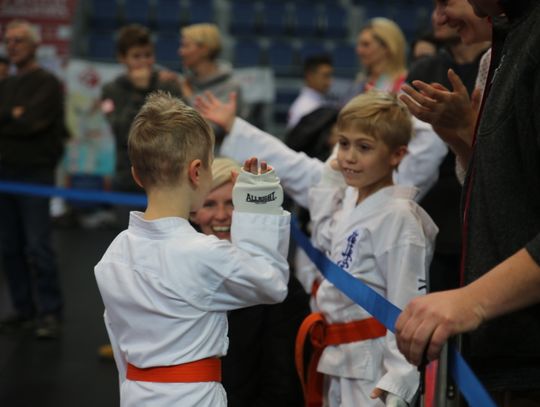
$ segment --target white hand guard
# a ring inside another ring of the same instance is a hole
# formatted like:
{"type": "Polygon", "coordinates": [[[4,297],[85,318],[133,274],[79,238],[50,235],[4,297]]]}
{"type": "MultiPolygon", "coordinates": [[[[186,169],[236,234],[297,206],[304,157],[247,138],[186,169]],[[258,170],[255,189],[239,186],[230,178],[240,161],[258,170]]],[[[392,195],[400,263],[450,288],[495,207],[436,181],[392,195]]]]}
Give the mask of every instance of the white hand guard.
{"type": "Polygon", "coordinates": [[[256,175],[242,169],[237,179],[233,189],[233,203],[236,211],[280,215],[284,212],[281,206],[283,202],[283,191],[278,178],[273,169],[263,174],[256,175]]]}
{"type": "Polygon", "coordinates": [[[409,405],[405,400],[398,396],[392,393],[387,393],[386,397],[386,401],[385,403],[386,407],[408,407],[409,405]]]}

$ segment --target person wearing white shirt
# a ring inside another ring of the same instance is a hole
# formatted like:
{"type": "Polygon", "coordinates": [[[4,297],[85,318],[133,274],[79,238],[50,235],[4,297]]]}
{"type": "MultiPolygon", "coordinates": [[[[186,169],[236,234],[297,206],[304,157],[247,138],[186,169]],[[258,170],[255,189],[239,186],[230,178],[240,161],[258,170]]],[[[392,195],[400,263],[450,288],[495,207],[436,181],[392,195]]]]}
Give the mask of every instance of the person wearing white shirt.
{"type": "Polygon", "coordinates": [[[286,258],[289,239],[290,214],[282,209],[283,193],[274,171],[262,161],[259,171],[256,157],[246,161],[233,190],[234,213],[231,228],[232,242],[199,233],[187,222],[190,214],[201,207],[211,187],[214,138],[208,123],[193,109],[167,94],[156,93],[151,95],[135,119],[130,133],[128,145],[134,180],[147,192],[148,204],[145,212],[131,212],[128,229],[117,236],[95,268],[95,276],[105,307],[104,317],[119,374],[121,407],[150,406],[227,407],[227,398],[221,382],[221,357],[227,353],[227,311],[258,304],[280,302],[286,297],[289,274],[286,258]]]}
{"type": "Polygon", "coordinates": [[[325,104],[326,100],[326,95],[330,88],[332,82],[333,66],[331,58],[323,54],[321,55],[316,55],[306,58],[304,65],[304,85],[301,90],[299,95],[289,108],[287,125],[287,129],[291,129],[295,127],[302,118],[325,104]]]}

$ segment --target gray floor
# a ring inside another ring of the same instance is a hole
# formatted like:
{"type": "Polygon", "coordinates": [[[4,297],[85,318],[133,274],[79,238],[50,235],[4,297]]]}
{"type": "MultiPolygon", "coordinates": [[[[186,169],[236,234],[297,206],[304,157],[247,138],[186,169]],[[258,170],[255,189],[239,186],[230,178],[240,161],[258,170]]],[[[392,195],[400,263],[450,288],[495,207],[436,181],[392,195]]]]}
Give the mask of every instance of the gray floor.
{"type": "MultiPolygon", "coordinates": [[[[59,265],[66,303],[63,335],[60,340],[50,341],[38,341],[30,335],[8,336],[0,336],[0,407],[110,407],[119,405],[117,373],[114,363],[99,360],[96,353],[98,347],[108,341],[102,318],[103,307],[93,274],[93,268],[117,232],[113,230],[86,230],[78,228],[55,228],[53,239],[58,256],[59,265]]],[[[4,281],[0,276],[0,315],[4,316],[9,313],[10,309],[4,281]]]]}

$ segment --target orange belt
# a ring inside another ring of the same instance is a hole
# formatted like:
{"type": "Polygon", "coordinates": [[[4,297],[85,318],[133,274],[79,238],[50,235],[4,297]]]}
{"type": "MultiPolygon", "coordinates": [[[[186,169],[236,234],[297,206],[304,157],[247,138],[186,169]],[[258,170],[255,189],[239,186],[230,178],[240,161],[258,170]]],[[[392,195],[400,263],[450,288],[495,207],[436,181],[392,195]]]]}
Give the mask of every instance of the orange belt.
{"type": "Polygon", "coordinates": [[[379,322],[373,318],[366,319],[347,323],[327,324],[321,313],[312,313],[305,319],[300,327],[296,338],[295,353],[295,362],[297,371],[302,385],[306,407],[318,407],[322,406],[323,374],[317,372],[317,368],[319,360],[325,347],[331,345],[336,345],[378,338],[386,335],[386,328],[379,322]],[[304,366],[304,347],[306,339],[309,334],[313,348],[312,356],[309,362],[307,373],[307,377],[305,377],[304,366]]]}
{"type": "Polygon", "coordinates": [[[162,383],[182,383],[205,382],[221,382],[221,359],[214,357],[177,365],[145,368],[140,368],[128,363],[127,371],[126,375],[127,379],[134,381],[138,381],[162,383]]]}

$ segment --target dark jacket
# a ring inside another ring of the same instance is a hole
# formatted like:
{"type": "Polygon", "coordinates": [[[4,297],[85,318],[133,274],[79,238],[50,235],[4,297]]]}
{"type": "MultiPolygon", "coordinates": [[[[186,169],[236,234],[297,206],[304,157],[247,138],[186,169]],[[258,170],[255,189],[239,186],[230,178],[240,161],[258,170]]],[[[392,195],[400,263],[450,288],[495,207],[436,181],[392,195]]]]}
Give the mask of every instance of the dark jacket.
{"type": "Polygon", "coordinates": [[[102,99],[105,113],[115,138],[116,150],[116,162],[115,171],[113,179],[113,187],[115,190],[139,192],[140,190],[131,177],[131,166],[128,155],[127,145],[130,127],[136,115],[144,103],[146,97],[152,92],[158,90],[168,91],[173,96],[181,97],[181,92],[179,86],[172,81],[162,82],[158,80],[158,72],[154,72],[151,78],[149,87],[145,89],[136,88],[126,75],[121,75],[111,82],[104,85],[102,93],[102,99]]]}
{"type": "Polygon", "coordinates": [[[228,314],[230,346],[227,354],[223,359],[223,385],[227,393],[229,407],[303,407],[302,389],[294,365],[294,350],[296,334],[302,321],[309,313],[308,297],[295,277],[291,276],[288,288],[288,295],[283,303],[272,305],[260,305],[232,311],[228,314]]]}
{"type": "Polygon", "coordinates": [[[16,171],[21,168],[27,171],[53,171],[62,155],[64,144],[68,134],[64,122],[64,100],[62,84],[54,75],[43,69],[39,68],[28,73],[12,76],[0,82],[0,168],[9,171],[16,171]],[[24,114],[16,119],[11,115],[12,109],[17,106],[24,107],[24,114]]]}
{"type": "MultiPolygon", "coordinates": [[[[537,0],[503,1],[510,23],[502,48],[498,42],[494,44],[494,52],[501,53],[500,62],[495,70],[477,133],[475,147],[464,190],[471,188],[469,209],[466,219],[467,237],[464,276],[466,284],[475,280],[524,247],[540,265],[540,112],[540,4],[537,0]]],[[[540,304],[486,323],[477,330],[465,336],[464,354],[487,387],[493,389],[540,389],[540,304]]]]}

